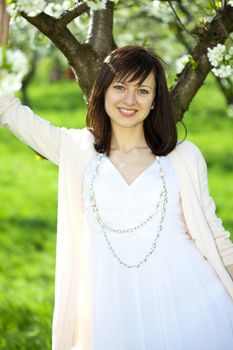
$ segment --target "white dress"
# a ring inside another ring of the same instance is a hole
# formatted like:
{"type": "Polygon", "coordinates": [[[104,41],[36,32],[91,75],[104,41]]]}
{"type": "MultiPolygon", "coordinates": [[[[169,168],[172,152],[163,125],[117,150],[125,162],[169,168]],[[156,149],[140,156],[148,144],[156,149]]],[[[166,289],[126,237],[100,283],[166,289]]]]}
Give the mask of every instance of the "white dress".
{"type": "MultiPolygon", "coordinates": [[[[87,239],[88,257],[92,295],[93,344],[91,350],[233,350],[233,302],[210,264],[203,257],[193,241],[186,238],[186,228],[182,211],[178,182],[170,161],[168,157],[160,157],[161,165],[165,174],[168,192],[168,200],[166,216],[156,249],[146,262],[138,268],[128,268],[120,264],[108,247],[105,237],[100,226],[94,217],[90,203],[90,186],[99,156],[98,154],[86,165],[83,181],[83,205],[85,213],[85,234],[87,239]]],[[[154,209],[159,199],[161,184],[158,165],[156,161],[151,165],[129,186],[108,157],[104,156],[100,164],[99,173],[95,178],[94,187],[97,205],[104,222],[115,228],[129,228],[142,222],[154,209]]],[[[129,264],[135,264],[142,260],[150,249],[156,234],[160,216],[160,212],[142,228],[134,233],[122,233],[106,232],[114,250],[121,260],[129,264]]]]}

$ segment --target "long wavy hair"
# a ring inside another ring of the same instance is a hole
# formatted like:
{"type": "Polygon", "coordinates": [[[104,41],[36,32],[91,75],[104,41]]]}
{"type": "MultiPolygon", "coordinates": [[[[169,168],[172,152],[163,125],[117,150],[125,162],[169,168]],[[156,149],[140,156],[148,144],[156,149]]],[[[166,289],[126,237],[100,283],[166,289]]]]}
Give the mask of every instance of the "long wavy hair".
{"type": "Polygon", "coordinates": [[[105,93],[110,84],[115,80],[142,83],[152,71],[155,77],[156,87],[155,98],[153,103],[155,107],[150,112],[143,122],[144,134],[147,145],[155,155],[166,155],[172,151],[175,147],[177,142],[177,133],[176,124],[165,76],[164,66],[164,62],[152,49],[146,48],[136,45],[129,45],[117,49],[111,52],[105,59],[93,87],[90,97],[86,119],[86,125],[94,136],[94,146],[97,152],[110,154],[111,139],[112,133],[110,119],[105,110],[105,93]]]}

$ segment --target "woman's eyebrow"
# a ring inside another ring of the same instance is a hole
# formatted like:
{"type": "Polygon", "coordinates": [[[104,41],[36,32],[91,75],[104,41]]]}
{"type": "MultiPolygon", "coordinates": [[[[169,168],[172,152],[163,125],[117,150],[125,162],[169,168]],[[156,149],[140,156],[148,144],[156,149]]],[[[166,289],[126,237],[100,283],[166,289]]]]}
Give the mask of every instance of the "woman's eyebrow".
{"type": "Polygon", "coordinates": [[[152,87],[148,85],[144,84],[139,84],[140,87],[146,87],[152,89],[152,87]]]}
{"type": "MultiPolygon", "coordinates": [[[[150,86],[145,84],[137,84],[137,82],[134,86],[146,87],[152,89],[154,89],[150,86]]],[[[128,84],[129,82],[128,81],[114,80],[113,83],[115,83],[128,84]]]]}

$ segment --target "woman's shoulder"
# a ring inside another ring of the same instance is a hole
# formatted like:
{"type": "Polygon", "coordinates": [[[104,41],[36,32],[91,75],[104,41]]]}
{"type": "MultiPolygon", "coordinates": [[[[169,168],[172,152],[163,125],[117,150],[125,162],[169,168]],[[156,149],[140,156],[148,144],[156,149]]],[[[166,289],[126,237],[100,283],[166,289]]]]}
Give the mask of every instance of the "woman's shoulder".
{"type": "Polygon", "coordinates": [[[169,157],[176,169],[180,170],[181,172],[188,169],[190,177],[195,177],[196,175],[199,176],[199,172],[201,171],[201,173],[207,169],[206,166],[206,162],[203,156],[201,151],[197,145],[189,141],[178,141],[176,146],[174,150],[169,154],[169,157]]]}
{"type": "Polygon", "coordinates": [[[191,141],[183,140],[185,141],[178,140],[177,144],[174,150],[175,152],[184,156],[190,157],[191,156],[198,157],[202,157],[202,153],[198,146],[192,142],[191,141]]]}
{"type": "Polygon", "coordinates": [[[169,154],[169,158],[172,160],[174,164],[180,164],[188,167],[192,169],[194,169],[194,167],[200,167],[200,165],[205,164],[205,160],[203,156],[201,151],[197,145],[192,142],[188,141],[184,140],[186,141],[178,141],[176,146],[173,151],[169,154]]]}

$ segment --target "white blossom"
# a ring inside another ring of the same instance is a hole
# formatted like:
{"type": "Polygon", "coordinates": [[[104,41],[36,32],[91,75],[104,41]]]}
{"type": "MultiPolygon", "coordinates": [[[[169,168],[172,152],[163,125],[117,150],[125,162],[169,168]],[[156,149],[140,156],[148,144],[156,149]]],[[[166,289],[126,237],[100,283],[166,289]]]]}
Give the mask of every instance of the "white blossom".
{"type": "Polygon", "coordinates": [[[212,66],[217,67],[223,60],[226,49],[225,45],[220,44],[216,44],[218,45],[213,48],[208,48],[208,51],[207,56],[212,66]]]}
{"type": "Polygon", "coordinates": [[[18,49],[16,50],[7,50],[7,63],[11,65],[11,69],[12,73],[14,73],[23,77],[28,71],[28,61],[24,53],[18,49]]]}
{"type": "Polygon", "coordinates": [[[5,59],[3,59],[4,52],[2,48],[0,48],[0,97],[13,93],[21,88],[22,82],[23,77],[24,77],[28,70],[28,62],[26,57],[22,51],[18,50],[7,50],[5,54],[5,59]]]}
{"type": "Polygon", "coordinates": [[[106,7],[107,0],[100,0],[96,1],[92,0],[85,0],[85,2],[91,10],[95,11],[99,10],[103,10],[107,8],[106,7]]]}
{"type": "Polygon", "coordinates": [[[77,1],[68,0],[66,0],[62,2],[63,11],[64,10],[66,10],[72,7],[76,2],[77,1]]]}
{"type": "Polygon", "coordinates": [[[28,16],[32,17],[37,15],[43,11],[46,5],[46,1],[44,0],[39,0],[35,1],[31,0],[17,0],[17,1],[11,4],[7,7],[7,9],[10,15],[14,17],[15,16],[17,15],[17,12],[25,12],[28,16]]]}
{"type": "Polygon", "coordinates": [[[209,60],[211,64],[214,68],[212,68],[212,72],[218,77],[221,78],[225,78],[230,77],[233,73],[233,68],[231,64],[231,61],[233,57],[233,48],[232,46],[227,49],[225,45],[219,44],[215,47],[211,49],[209,47],[207,55],[209,60]]]}
{"type": "Polygon", "coordinates": [[[218,68],[213,68],[212,71],[217,77],[223,78],[230,77],[233,73],[233,68],[229,65],[222,65],[218,68]]]}
{"type": "Polygon", "coordinates": [[[59,17],[62,13],[64,10],[64,9],[63,5],[54,3],[50,3],[44,8],[44,12],[49,15],[55,17],[59,17]]]}
{"type": "Polygon", "coordinates": [[[15,92],[19,90],[21,90],[20,89],[22,85],[22,80],[20,76],[8,73],[6,70],[1,70],[0,75],[0,97],[3,97],[7,95],[10,95],[15,92]]]}
{"type": "Polygon", "coordinates": [[[182,56],[176,60],[175,65],[176,71],[178,74],[181,73],[186,64],[189,62],[189,57],[188,55],[184,55],[182,56]]]}
{"type": "Polygon", "coordinates": [[[13,17],[14,18],[15,18],[17,14],[17,11],[16,4],[14,3],[10,4],[7,6],[7,11],[11,17],[11,21],[13,17]]]}

